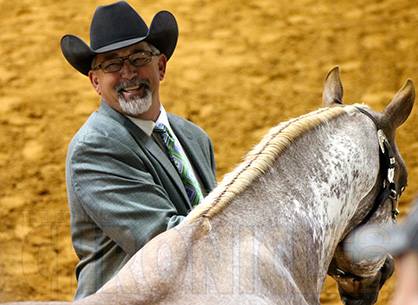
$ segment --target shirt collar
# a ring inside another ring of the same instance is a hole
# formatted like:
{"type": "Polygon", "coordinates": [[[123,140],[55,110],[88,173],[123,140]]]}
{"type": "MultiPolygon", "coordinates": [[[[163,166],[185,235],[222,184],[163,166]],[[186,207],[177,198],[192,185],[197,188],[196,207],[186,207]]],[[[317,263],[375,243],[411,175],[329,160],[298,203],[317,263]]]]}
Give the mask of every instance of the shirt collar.
{"type": "Polygon", "coordinates": [[[160,114],[155,123],[156,124],[163,124],[170,129],[172,129],[171,128],[170,124],[168,120],[167,114],[163,106],[161,104],[160,110],[160,114]]]}
{"type": "Polygon", "coordinates": [[[135,118],[136,117],[127,116],[130,120],[149,136],[151,136],[152,133],[154,128],[157,123],[161,123],[168,127],[172,132],[171,127],[168,120],[167,114],[163,106],[161,104],[160,108],[160,112],[159,116],[156,121],[156,122],[151,121],[153,120],[146,120],[135,118]]]}

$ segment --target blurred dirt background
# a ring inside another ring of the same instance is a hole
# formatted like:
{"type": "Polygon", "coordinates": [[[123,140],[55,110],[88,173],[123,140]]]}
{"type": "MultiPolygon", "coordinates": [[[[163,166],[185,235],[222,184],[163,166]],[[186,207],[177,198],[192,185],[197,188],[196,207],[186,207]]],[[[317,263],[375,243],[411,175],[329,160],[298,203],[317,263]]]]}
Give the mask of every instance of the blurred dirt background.
{"type": "MultiPolygon", "coordinates": [[[[167,109],[186,117],[202,126],[211,136],[215,144],[219,178],[231,169],[272,125],[315,109],[320,106],[323,79],[327,71],[336,64],[341,66],[346,103],[364,102],[381,111],[408,77],[418,81],[418,2],[414,0],[294,0],[130,0],[132,4],[149,23],[156,12],[162,9],[170,10],[178,19],[180,30],[178,47],[169,63],[167,77],[162,86],[162,99],[167,109]]],[[[98,98],[85,77],[71,68],[65,61],[59,49],[59,39],[66,33],[76,34],[88,41],[89,24],[95,7],[111,1],[29,0],[10,1],[0,0],[0,247],[0,301],[30,299],[34,300],[71,299],[75,288],[74,266],[77,260],[71,246],[64,176],[64,164],[67,145],[75,132],[98,105],[98,98]]],[[[409,187],[401,202],[402,213],[408,211],[408,203],[418,191],[418,153],[417,110],[417,106],[398,134],[398,142],[410,171],[409,187]]],[[[321,297],[322,304],[340,304],[333,282],[328,279],[321,297]]],[[[379,304],[386,304],[396,281],[392,279],[381,295],[379,304]]]]}

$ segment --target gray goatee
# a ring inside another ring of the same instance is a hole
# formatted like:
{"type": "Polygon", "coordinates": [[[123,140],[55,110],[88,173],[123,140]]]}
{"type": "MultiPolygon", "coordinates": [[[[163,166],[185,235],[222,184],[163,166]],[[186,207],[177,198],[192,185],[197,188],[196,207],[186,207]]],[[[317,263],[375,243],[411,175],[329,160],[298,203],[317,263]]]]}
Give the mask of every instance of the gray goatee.
{"type": "Polygon", "coordinates": [[[131,116],[136,116],[145,112],[149,110],[152,104],[152,94],[151,90],[147,89],[145,89],[145,93],[144,97],[134,97],[126,99],[123,95],[119,94],[118,98],[119,104],[123,112],[131,116]]]}
{"type": "Polygon", "coordinates": [[[141,114],[149,110],[152,104],[152,100],[153,96],[150,87],[149,82],[145,80],[131,80],[133,81],[125,82],[121,83],[115,88],[118,93],[118,101],[121,108],[124,113],[131,116],[136,116],[141,114]],[[142,97],[133,96],[126,99],[123,94],[124,88],[134,87],[136,86],[142,86],[144,91],[144,96],[142,97]]]}

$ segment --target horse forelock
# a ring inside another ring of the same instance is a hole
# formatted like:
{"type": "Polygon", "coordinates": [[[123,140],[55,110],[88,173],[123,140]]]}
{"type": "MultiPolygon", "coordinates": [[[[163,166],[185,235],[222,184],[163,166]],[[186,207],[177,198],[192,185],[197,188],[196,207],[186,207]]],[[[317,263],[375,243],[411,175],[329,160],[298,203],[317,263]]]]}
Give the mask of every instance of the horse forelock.
{"type": "Polygon", "coordinates": [[[192,222],[202,217],[210,219],[225,209],[234,198],[250,186],[254,180],[258,178],[268,171],[272,166],[275,160],[284,152],[299,138],[306,133],[317,127],[330,122],[339,117],[345,114],[349,114],[355,111],[354,105],[352,106],[342,106],[327,108],[321,108],[317,110],[280,124],[272,128],[252,150],[248,152],[243,162],[238,165],[233,171],[225,175],[220,184],[187,216],[186,221],[192,222]]]}

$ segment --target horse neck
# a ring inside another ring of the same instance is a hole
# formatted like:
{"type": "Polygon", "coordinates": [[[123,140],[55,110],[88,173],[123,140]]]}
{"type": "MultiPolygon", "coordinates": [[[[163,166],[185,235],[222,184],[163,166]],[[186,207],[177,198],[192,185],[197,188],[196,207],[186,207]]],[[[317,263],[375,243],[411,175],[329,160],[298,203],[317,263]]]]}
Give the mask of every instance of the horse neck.
{"type": "Polygon", "coordinates": [[[252,186],[235,198],[225,215],[229,223],[239,223],[245,226],[257,226],[257,240],[274,254],[277,264],[281,263],[292,276],[294,281],[300,281],[298,287],[305,285],[307,290],[316,293],[321,289],[327,270],[335,249],[359,208],[359,201],[371,191],[375,182],[379,165],[377,142],[374,125],[361,114],[343,116],[302,136],[279,157],[270,171],[255,181],[252,186]]]}

